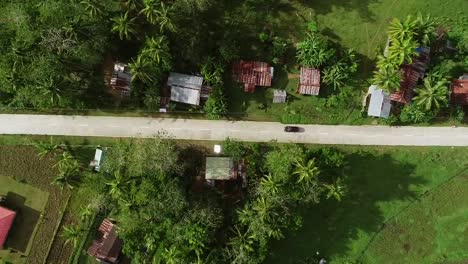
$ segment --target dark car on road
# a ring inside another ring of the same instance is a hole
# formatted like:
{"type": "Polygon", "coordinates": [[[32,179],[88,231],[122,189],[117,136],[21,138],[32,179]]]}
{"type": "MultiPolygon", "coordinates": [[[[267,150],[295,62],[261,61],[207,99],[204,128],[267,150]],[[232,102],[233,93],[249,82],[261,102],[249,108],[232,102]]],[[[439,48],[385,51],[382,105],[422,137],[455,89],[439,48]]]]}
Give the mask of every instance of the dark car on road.
{"type": "Polygon", "coordinates": [[[284,129],[285,132],[299,132],[300,130],[300,128],[296,126],[286,126],[284,129]]]}

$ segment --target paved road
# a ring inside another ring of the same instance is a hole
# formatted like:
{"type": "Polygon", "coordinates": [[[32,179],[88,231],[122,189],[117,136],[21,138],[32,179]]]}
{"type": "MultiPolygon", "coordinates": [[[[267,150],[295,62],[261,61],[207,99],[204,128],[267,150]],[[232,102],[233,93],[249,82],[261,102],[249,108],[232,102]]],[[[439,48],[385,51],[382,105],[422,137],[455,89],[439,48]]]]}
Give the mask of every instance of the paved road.
{"type": "Polygon", "coordinates": [[[0,114],[0,134],[56,135],[79,136],[128,137],[153,137],[159,130],[164,130],[177,139],[196,140],[212,140],[219,141],[229,137],[244,141],[259,142],[274,140],[281,142],[364,145],[396,145],[419,146],[468,146],[468,128],[436,127],[400,127],[374,126],[336,126],[314,125],[301,125],[303,131],[299,133],[283,133],[284,124],[272,122],[226,121],[218,121],[183,119],[168,119],[137,117],[78,116],[46,115],[20,115],[0,114]]]}

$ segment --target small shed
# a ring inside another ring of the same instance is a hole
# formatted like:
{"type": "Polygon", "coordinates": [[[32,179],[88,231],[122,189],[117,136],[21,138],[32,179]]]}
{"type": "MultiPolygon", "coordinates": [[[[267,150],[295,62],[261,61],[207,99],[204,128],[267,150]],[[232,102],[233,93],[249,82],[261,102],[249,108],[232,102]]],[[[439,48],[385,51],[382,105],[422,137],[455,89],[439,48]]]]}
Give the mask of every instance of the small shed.
{"type": "Polygon", "coordinates": [[[102,149],[97,148],[95,151],[95,155],[93,160],[90,162],[90,166],[94,167],[95,172],[100,170],[101,160],[102,162],[103,153],[102,149]]]}
{"type": "Polygon", "coordinates": [[[0,249],[2,249],[3,248],[9,232],[16,216],[16,212],[13,211],[7,208],[3,207],[0,206],[0,249]]]}
{"type": "Polygon", "coordinates": [[[232,158],[226,157],[206,157],[206,169],[205,180],[226,180],[235,179],[234,166],[234,162],[232,158]]]}
{"type": "Polygon", "coordinates": [[[319,94],[320,86],[320,71],[317,69],[313,68],[301,67],[300,74],[300,78],[297,91],[299,94],[308,95],[317,95],[319,94]]]}
{"type": "Polygon", "coordinates": [[[273,103],[285,103],[287,99],[287,92],[284,90],[274,90],[273,95],[273,103]]]}
{"type": "Polygon", "coordinates": [[[468,73],[465,73],[465,74],[461,76],[457,79],[452,82],[451,87],[451,95],[450,100],[452,104],[464,105],[468,105],[468,73]]]}
{"type": "Polygon", "coordinates": [[[244,84],[244,92],[248,92],[251,93],[255,92],[256,86],[269,87],[271,86],[272,80],[274,73],[274,68],[265,62],[255,61],[240,61],[239,63],[235,63],[232,68],[233,78],[238,82],[244,84]]]}
{"type": "Polygon", "coordinates": [[[93,241],[92,245],[88,248],[87,253],[91,256],[96,258],[99,262],[104,263],[118,263],[119,258],[123,242],[117,235],[117,227],[112,221],[108,219],[104,219],[100,226],[98,230],[98,239],[94,240],[93,241]]]}
{"type": "Polygon", "coordinates": [[[131,89],[131,81],[132,77],[128,65],[123,63],[117,62],[114,65],[114,67],[113,72],[110,81],[110,85],[114,90],[118,90],[122,92],[122,94],[128,94],[131,89]]]}
{"type": "Polygon", "coordinates": [[[199,105],[202,92],[203,77],[183,74],[171,72],[168,79],[167,83],[170,88],[170,100],[172,101],[184,103],[194,105],[199,105]]]}
{"type": "Polygon", "coordinates": [[[370,96],[370,98],[368,108],[368,116],[387,118],[389,117],[392,105],[391,102],[389,93],[380,89],[375,85],[371,85],[369,88],[368,92],[368,96],[370,96]]]}

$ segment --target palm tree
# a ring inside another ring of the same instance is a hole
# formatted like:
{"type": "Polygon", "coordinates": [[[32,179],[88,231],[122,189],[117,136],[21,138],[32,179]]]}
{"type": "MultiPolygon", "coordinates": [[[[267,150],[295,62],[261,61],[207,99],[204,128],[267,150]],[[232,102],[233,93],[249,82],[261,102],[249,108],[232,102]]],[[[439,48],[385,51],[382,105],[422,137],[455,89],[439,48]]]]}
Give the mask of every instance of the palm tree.
{"type": "Polygon", "coordinates": [[[98,17],[104,14],[104,8],[98,1],[94,0],[83,0],[80,2],[83,6],[84,4],[84,9],[93,17],[98,17]]]}
{"type": "Polygon", "coordinates": [[[407,39],[403,40],[396,40],[392,42],[392,44],[389,49],[389,58],[393,61],[397,63],[397,65],[401,65],[405,63],[411,64],[414,56],[418,55],[417,51],[416,53],[416,48],[418,48],[418,44],[412,39],[407,39]]]}
{"type": "Polygon", "coordinates": [[[392,43],[397,40],[401,41],[409,39],[412,39],[416,34],[415,29],[416,31],[417,25],[417,20],[413,20],[411,16],[407,16],[406,20],[402,23],[399,19],[395,18],[391,21],[389,28],[389,33],[388,31],[392,43]]]}
{"type": "Polygon", "coordinates": [[[72,168],[68,168],[59,173],[59,175],[54,178],[51,183],[53,185],[58,186],[62,191],[64,187],[71,189],[72,189],[76,187],[79,183],[78,170],[77,166],[72,168]]]}
{"type": "Polygon", "coordinates": [[[126,39],[130,39],[132,35],[136,35],[135,26],[135,22],[134,22],[136,18],[133,18],[129,19],[128,14],[128,12],[125,12],[125,14],[118,16],[120,17],[113,18],[114,24],[112,28],[112,32],[118,33],[121,40],[126,39]]]}
{"type": "Polygon", "coordinates": [[[334,197],[337,201],[341,201],[341,200],[345,193],[345,187],[341,184],[341,180],[340,178],[331,184],[324,184],[323,186],[328,190],[327,195],[327,199],[334,197]]]}
{"type": "Polygon", "coordinates": [[[171,70],[171,56],[169,52],[169,47],[167,39],[165,36],[160,36],[156,38],[154,37],[146,38],[145,45],[141,53],[144,58],[150,58],[158,64],[165,70],[171,70]]]}
{"type": "Polygon", "coordinates": [[[151,66],[147,59],[143,59],[141,55],[140,56],[139,55],[135,61],[133,58],[131,63],[129,63],[129,67],[131,71],[132,77],[132,81],[140,80],[141,81],[148,84],[154,81],[154,77],[150,74],[151,70],[151,66]]]}
{"type": "Polygon", "coordinates": [[[254,202],[252,205],[252,209],[256,212],[256,217],[263,222],[268,221],[275,217],[277,214],[275,211],[271,200],[264,197],[258,197],[254,202]]]}
{"type": "Polygon", "coordinates": [[[79,238],[80,234],[82,233],[82,229],[76,226],[72,226],[68,227],[64,226],[63,230],[62,237],[65,238],[65,244],[72,243],[74,248],[76,248],[79,238]]]}
{"type": "Polygon", "coordinates": [[[236,252],[246,251],[249,252],[254,252],[253,243],[254,242],[250,233],[248,229],[246,232],[241,231],[237,225],[235,225],[233,231],[234,234],[232,239],[229,241],[229,245],[233,248],[236,249],[236,252]]]}
{"type": "Polygon", "coordinates": [[[106,183],[110,188],[109,193],[114,199],[118,199],[121,198],[126,189],[128,185],[129,181],[123,177],[119,171],[116,171],[113,178],[111,182],[106,183]]]}
{"type": "Polygon", "coordinates": [[[157,12],[158,17],[158,21],[160,25],[160,32],[164,32],[165,29],[172,32],[176,32],[176,28],[172,21],[170,17],[171,16],[172,8],[170,7],[166,7],[163,1],[160,1],[160,8],[157,12]]]}
{"type": "Polygon", "coordinates": [[[431,78],[425,78],[423,87],[416,89],[417,94],[413,99],[419,107],[424,106],[425,111],[429,111],[433,109],[438,109],[443,106],[446,106],[448,102],[448,96],[449,92],[447,86],[446,87],[447,81],[443,79],[436,82],[431,78]]]}
{"type": "Polygon", "coordinates": [[[269,175],[267,175],[263,178],[261,179],[260,184],[259,191],[262,193],[273,195],[274,195],[278,194],[281,184],[275,181],[271,175],[270,173],[269,175]]]}
{"type": "Polygon", "coordinates": [[[314,34],[308,34],[308,37],[302,42],[298,43],[297,48],[297,54],[296,56],[299,63],[304,66],[309,67],[317,68],[321,66],[331,58],[334,54],[334,50],[328,47],[326,40],[314,34]]]}
{"type": "Polygon", "coordinates": [[[58,144],[54,144],[53,141],[53,139],[54,138],[50,137],[50,143],[43,142],[35,143],[34,145],[38,150],[39,151],[38,155],[41,159],[50,153],[54,153],[56,150],[61,148],[62,147],[58,144]]]}
{"type": "Polygon", "coordinates": [[[128,11],[134,10],[141,6],[141,1],[139,0],[126,0],[124,1],[123,2],[123,3],[125,7],[128,11]]]}
{"type": "Polygon", "coordinates": [[[397,68],[382,68],[379,70],[374,72],[373,80],[373,84],[386,91],[392,92],[399,89],[401,80],[401,74],[399,69],[397,68]]]}
{"type": "Polygon", "coordinates": [[[144,0],[144,8],[138,13],[144,15],[149,23],[152,24],[156,24],[158,20],[158,10],[157,1],[155,0],[144,0]]]}
{"type": "Polygon", "coordinates": [[[419,39],[423,45],[429,46],[433,39],[435,35],[435,25],[434,21],[430,15],[424,16],[420,13],[419,12],[416,19],[417,21],[417,27],[416,31],[418,32],[419,39]]]}
{"type": "Polygon", "coordinates": [[[79,216],[81,221],[86,222],[89,220],[91,219],[89,218],[93,215],[94,211],[91,207],[91,206],[87,205],[89,206],[84,206],[80,207],[79,216]]]}
{"type": "Polygon", "coordinates": [[[377,61],[376,65],[378,69],[385,69],[389,68],[394,69],[398,69],[399,67],[398,63],[392,58],[391,57],[387,57],[380,55],[377,57],[377,61]]]}
{"type": "Polygon", "coordinates": [[[162,252],[162,257],[165,261],[166,264],[177,264],[181,262],[180,255],[180,253],[182,252],[178,251],[178,248],[174,246],[171,246],[169,249],[165,248],[163,254],[162,252]]]}
{"type": "Polygon", "coordinates": [[[315,164],[315,159],[310,159],[305,165],[304,159],[300,158],[302,159],[297,159],[295,162],[295,169],[293,172],[293,174],[298,176],[297,183],[305,182],[306,184],[310,184],[316,181],[319,174],[319,170],[317,166],[315,164]]]}
{"type": "Polygon", "coordinates": [[[54,167],[58,166],[59,171],[68,170],[66,169],[73,168],[78,168],[78,163],[76,159],[67,151],[64,151],[59,157],[59,158],[58,162],[54,165],[54,167]]]}

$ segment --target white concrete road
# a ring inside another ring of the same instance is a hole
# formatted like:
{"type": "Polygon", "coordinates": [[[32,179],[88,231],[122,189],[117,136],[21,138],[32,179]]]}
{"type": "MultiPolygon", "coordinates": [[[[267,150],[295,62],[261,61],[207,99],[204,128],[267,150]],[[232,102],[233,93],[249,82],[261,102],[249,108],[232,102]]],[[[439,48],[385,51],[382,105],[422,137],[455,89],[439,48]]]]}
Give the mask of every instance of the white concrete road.
{"type": "Polygon", "coordinates": [[[460,127],[456,128],[450,127],[399,127],[377,126],[337,126],[315,125],[298,125],[304,130],[299,133],[287,133],[283,131],[285,125],[273,122],[223,121],[219,121],[184,119],[168,119],[137,117],[83,116],[41,115],[0,114],[0,134],[51,135],[82,136],[123,137],[152,137],[159,131],[166,131],[173,137],[177,139],[194,140],[208,140],[221,141],[228,137],[243,141],[260,142],[275,140],[284,142],[361,145],[395,145],[418,146],[468,146],[468,128],[460,127]]]}

